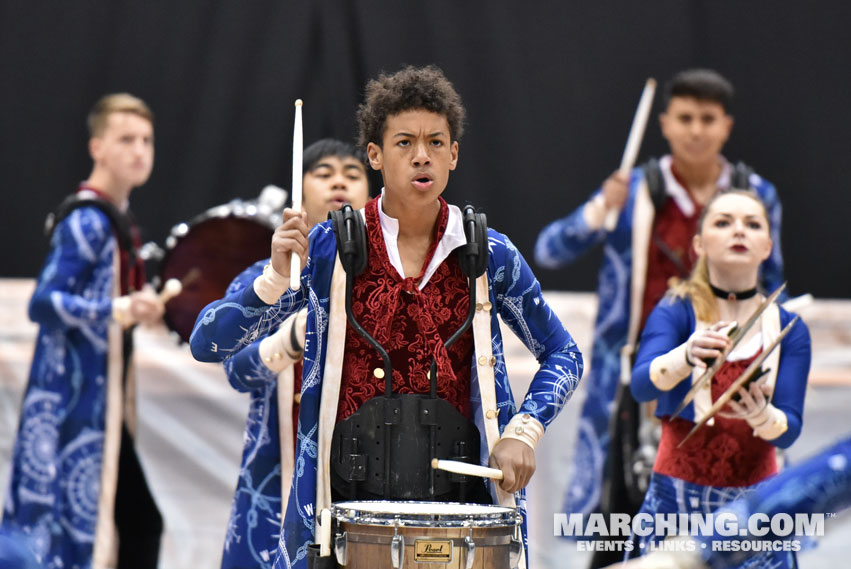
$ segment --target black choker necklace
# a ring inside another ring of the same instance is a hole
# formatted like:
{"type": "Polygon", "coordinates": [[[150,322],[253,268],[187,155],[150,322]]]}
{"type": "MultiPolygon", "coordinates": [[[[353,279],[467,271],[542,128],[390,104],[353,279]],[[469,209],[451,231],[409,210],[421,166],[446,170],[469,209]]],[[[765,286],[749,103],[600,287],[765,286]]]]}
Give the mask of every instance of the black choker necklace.
{"type": "Polygon", "coordinates": [[[758,292],[756,287],[744,291],[738,292],[727,291],[719,288],[711,284],[709,285],[715,296],[729,301],[744,300],[753,297],[758,292]]]}

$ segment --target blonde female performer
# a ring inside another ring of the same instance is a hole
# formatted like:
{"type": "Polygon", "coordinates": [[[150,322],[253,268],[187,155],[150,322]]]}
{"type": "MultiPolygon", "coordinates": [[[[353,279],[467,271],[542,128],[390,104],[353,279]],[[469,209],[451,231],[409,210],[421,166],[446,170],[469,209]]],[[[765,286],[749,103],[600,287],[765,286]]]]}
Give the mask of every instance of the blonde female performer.
{"type": "MultiPolygon", "coordinates": [[[[811,356],[809,333],[804,323],[798,320],[761,366],[767,372],[747,387],[739,388],[737,396],[690,438],[684,440],[717,399],[733,383],[793,319],[793,315],[773,303],[728,354],[719,370],[675,419],[673,414],[708,363],[723,357],[731,342],[729,332],[736,323],[743,326],[764,299],[756,290],[760,263],[771,255],[772,243],[766,208],[755,194],[740,190],[719,194],[707,205],[693,244],[700,258],[690,279],[672,288],[651,314],[643,333],[630,388],[637,401],[657,401],[656,415],[662,419],[662,435],[651,481],[641,511],[657,522],[649,536],[639,536],[632,557],[658,547],[663,538],[688,528],[659,527],[657,514],[709,513],[746,492],[777,472],[776,447],[787,448],[800,435],[805,391],[811,356]]],[[[764,551],[753,555],[739,567],[794,567],[794,554],[787,551],[764,551]]]]}

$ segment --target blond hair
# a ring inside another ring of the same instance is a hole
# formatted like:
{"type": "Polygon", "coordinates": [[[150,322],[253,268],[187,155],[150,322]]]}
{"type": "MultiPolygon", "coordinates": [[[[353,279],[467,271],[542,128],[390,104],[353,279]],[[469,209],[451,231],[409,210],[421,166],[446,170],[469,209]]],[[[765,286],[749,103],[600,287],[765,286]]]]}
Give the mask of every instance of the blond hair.
{"type": "Polygon", "coordinates": [[[87,119],[87,124],[90,137],[97,137],[101,135],[106,127],[109,115],[113,113],[122,112],[134,114],[143,118],[153,123],[154,116],[152,112],[145,102],[138,98],[127,93],[107,94],[97,101],[89,113],[87,119]]]}
{"type": "MultiPolygon", "coordinates": [[[[669,280],[669,294],[676,298],[690,298],[697,319],[704,322],[717,322],[720,316],[716,298],[710,286],[708,264],[705,254],[701,254],[696,263],[689,278],[683,281],[675,277],[669,280]]],[[[698,221],[698,235],[702,234],[703,225],[710,209],[716,200],[723,196],[732,194],[745,196],[760,204],[770,232],[770,220],[767,209],[763,201],[753,190],[731,189],[717,194],[710,199],[705,206],[698,221]]]]}

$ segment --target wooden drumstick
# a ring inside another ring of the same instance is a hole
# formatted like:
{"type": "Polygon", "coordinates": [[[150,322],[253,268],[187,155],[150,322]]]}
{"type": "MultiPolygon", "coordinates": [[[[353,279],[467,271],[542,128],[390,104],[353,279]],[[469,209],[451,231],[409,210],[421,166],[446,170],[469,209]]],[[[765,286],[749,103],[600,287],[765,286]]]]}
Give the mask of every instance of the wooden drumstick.
{"type": "Polygon", "coordinates": [[[159,294],[160,301],[164,304],[181,293],[183,289],[181,281],[175,278],[170,278],[165,283],[159,294]]]}
{"type": "MultiPolygon", "coordinates": [[[[302,115],[302,110],[303,102],[300,98],[295,101],[295,115],[293,139],[292,191],[292,207],[295,211],[300,212],[302,208],[303,146],[302,115]]],[[[301,261],[299,256],[293,252],[291,257],[290,280],[290,288],[293,290],[298,290],[300,286],[301,261]]]]}
{"type": "Polygon", "coordinates": [[[458,461],[446,460],[441,460],[434,458],[431,463],[433,469],[438,469],[458,474],[502,480],[504,475],[502,470],[482,466],[458,461]]]}
{"type": "MultiPolygon", "coordinates": [[[[656,87],[656,79],[650,78],[646,81],[630,130],[627,142],[618,172],[623,176],[628,176],[635,163],[649,116],[656,87]]],[[[613,208],[607,212],[604,222],[604,226],[607,231],[611,231],[615,229],[620,210],[613,208]]]]}

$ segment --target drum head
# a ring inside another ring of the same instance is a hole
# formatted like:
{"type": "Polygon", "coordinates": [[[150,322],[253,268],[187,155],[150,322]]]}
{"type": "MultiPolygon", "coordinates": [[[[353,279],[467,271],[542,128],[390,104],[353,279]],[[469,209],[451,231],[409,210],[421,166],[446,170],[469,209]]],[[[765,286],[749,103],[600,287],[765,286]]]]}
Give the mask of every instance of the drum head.
{"type": "Polygon", "coordinates": [[[167,325],[178,334],[183,341],[188,341],[198,315],[209,303],[223,297],[231,281],[240,273],[255,262],[270,256],[271,241],[274,229],[266,218],[229,215],[221,217],[200,217],[187,226],[177,226],[169,239],[168,248],[161,265],[160,279],[163,283],[172,277],[181,280],[184,286],[182,292],[167,303],[164,318],[167,325]]]}
{"type": "Polygon", "coordinates": [[[442,527],[475,527],[512,526],[519,522],[519,513],[513,508],[491,505],[409,501],[405,502],[385,501],[353,501],[333,503],[331,510],[332,514],[338,521],[359,524],[382,525],[400,525],[419,526],[436,524],[442,527]]]}

